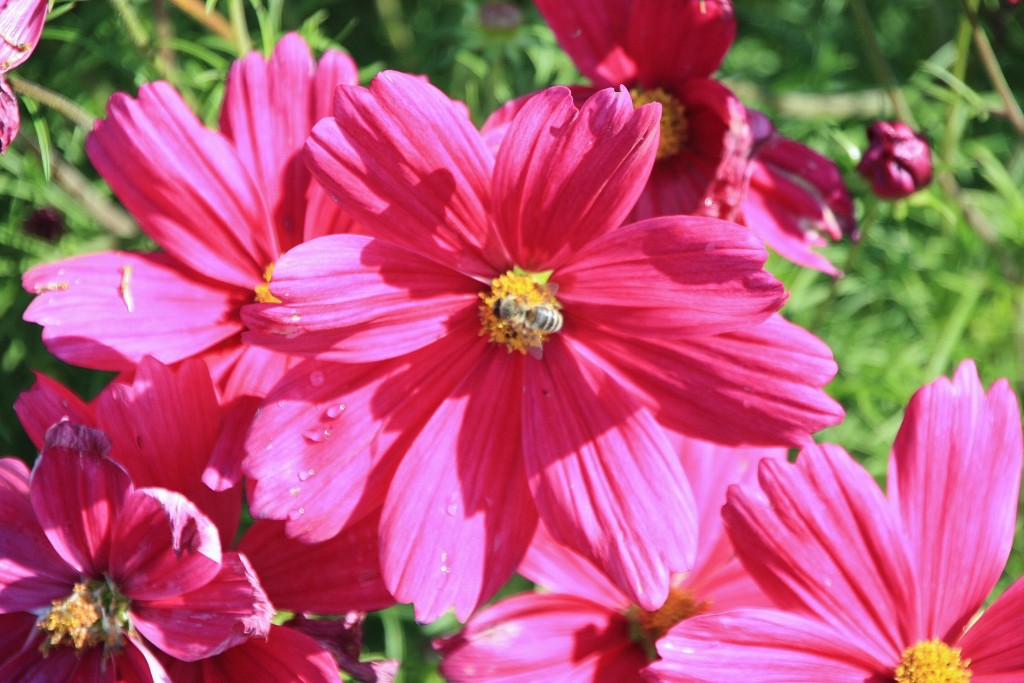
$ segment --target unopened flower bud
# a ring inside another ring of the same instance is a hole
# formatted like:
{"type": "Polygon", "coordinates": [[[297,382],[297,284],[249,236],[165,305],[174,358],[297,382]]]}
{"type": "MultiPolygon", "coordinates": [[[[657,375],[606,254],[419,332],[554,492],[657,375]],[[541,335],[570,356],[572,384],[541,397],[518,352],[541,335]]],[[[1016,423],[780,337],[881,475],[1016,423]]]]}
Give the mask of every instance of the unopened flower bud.
{"type": "Polygon", "coordinates": [[[905,197],[929,184],[932,178],[932,167],[930,147],[924,136],[916,132],[904,123],[897,121],[875,121],[868,129],[869,147],[856,169],[871,185],[873,192],[880,197],[888,199],[897,199],[905,197]]]}

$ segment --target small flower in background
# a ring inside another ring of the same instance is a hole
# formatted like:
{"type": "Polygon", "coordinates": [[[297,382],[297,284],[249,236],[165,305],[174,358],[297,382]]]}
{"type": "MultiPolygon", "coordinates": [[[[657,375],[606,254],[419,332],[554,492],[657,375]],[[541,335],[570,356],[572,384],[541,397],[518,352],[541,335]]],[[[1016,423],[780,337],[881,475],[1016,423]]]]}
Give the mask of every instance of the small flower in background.
{"type": "Polygon", "coordinates": [[[747,226],[781,256],[794,263],[832,275],[839,275],[839,271],[826,259],[811,249],[843,238],[858,239],[853,203],[839,170],[832,161],[796,141],[780,135],[767,116],[748,108],[748,116],[754,137],[753,150],[748,171],[750,175],[749,187],[741,206],[740,222],[747,226]]]}
{"type": "Polygon", "coordinates": [[[54,207],[43,207],[33,210],[23,223],[23,228],[26,233],[50,242],[57,242],[67,229],[62,213],[54,207]]]}
{"type": "Polygon", "coordinates": [[[901,199],[927,186],[931,181],[933,172],[930,147],[925,137],[900,121],[876,121],[870,125],[867,131],[869,146],[857,167],[858,172],[870,183],[873,192],[880,197],[887,199],[901,199]]]}
{"type": "Polygon", "coordinates": [[[737,682],[757,681],[894,681],[901,683],[1024,680],[1024,580],[1019,580],[972,622],[999,578],[1012,547],[1024,452],[1018,403],[1006,379],[996,382],[986,395],[972,361],[963,362],[952,381],[943,378],[919,390],[911,400],[890,456],[888,498],[883,494],[869,473],[839,447],[825,445],[803,450],[795,464],[763,460],[758,478],[767,501],[734,486],[723,511],[726,527],[743,564],[780,610],[737,610],[728,614],[699,616],[678,625],[658,644],[662,660],[649,667],[646,680],[670,682],[695,681],[737,682]]]}
{"type": "Polygon", "coordinates": [[[677,439],[682,459],[697,502],[697,557],[692,569],[674,576],[669,598],[658,610],[646,611],[631,603],[591,563],[553,540],[541,525],[518,571],[545,590],[517,594],[487,607],[472,617],[461,633],[434,643],[442,656],[441,674],[454,683],[510,683],[518,681],[589,681],[593,683],[640,683],[641,671],[655,655],[655,644],[674,624],[696,615],[771,604],[761,590],[740,566],[722,524],[721,509],[728,485],[754,482],[760,457],[786,458],[784,449],[731,449],[689,439],[677,439]]]}
{"type": "Polygon", "coordinates": [[[0,4],[0,153],[4,152],[16,136],[20,125],[20,115],[17,100],[3,74],[13,69],[27,60],[34,50],[41,34],[49,7],[49,0],[3,0],[0,4]]]}
{"type": "Polygon", "coordinates": [[[223,550],[216,526],[181,494],[160,488],[136,488],[125,471],[106,456],[110,444],[102,432],[66,421],[50,427],[30,478],[22,465],[22,482],[11,484],[6,477],[0,487],[0,607],[6,628],[16,628],[17,637],[0,639],[0,680],[169,680],[154,650],[185,660],[208,658],[252,637],[265,638],[274,611],[244,556],[223,550]]]}
{"type": "Polygon", "coordinates": [[[631,600],[651,610],[665,602],[671,570],[690,566],[692,502],[686,477],[663,432],[662,424],[696,436],[739,443],[803,443],[811,432],[841,419],[842,411],[820,388],[836,371],[830,352],[820,340],[774,315],[785,299],[780,283],[762,269],[766,255],[759,240],[743,227],[705,217],[665,217],[623,226],[654,162],[657,108],[635,107],[628,93],[604,89],[577,109],[567,88],[545,90],[525,103],[495,157],[458,105],[419,78],[383,71],[368,88],[340,86],[333,117],[317,124],[308,144],[308,159],[318,178],[357,220],[366,235],[332,235],[294,248],[278,261],[269,289],[283,303],[253,304],[244,310],[248,341],[313,358],[295,369],[269,394],[249,433],[244,471],[257,482],[250,501],[253,515],[285,520],[289,534],[306,541],[323,540],[382,504],[381,543],[384,580],[399,601],[414,601],[418,620],[434,620],[452,605],[463,620],[507,580],[529,544],[539,514],[554,536],[597,564],[631,600]]]}
{"type": "Polygon", "coordinates": [[[24,289],[37,295],[23,317],[42,326],[47,349],[66,362],[97,369],[131,371],[144,355],[153,355],[166,364],[199,355],[207,361],[224,396],[263,395],[293,361],[286,356],[241,345],[239,308],[250,301],[268,301],[267,284],[278,256],[292,246],[319,235],[349,230],[351,221],[313,180],[298,154],[314,122],[329,113],[335,85],[357,82],[357,67],[346,54],[329,50],[315,63],[305,42],[296,33],[283,36],[269,61],[255,53],[235,62],[229,71],[218,133],[204,127],[169,83],[144,83],[136,100],[120,92],[109,98],[107,119],[98,121],[85,143],[91,161],[141,227],[164,251],[160,253],[100,252],[33,267],[23,276],[24,289]]]}

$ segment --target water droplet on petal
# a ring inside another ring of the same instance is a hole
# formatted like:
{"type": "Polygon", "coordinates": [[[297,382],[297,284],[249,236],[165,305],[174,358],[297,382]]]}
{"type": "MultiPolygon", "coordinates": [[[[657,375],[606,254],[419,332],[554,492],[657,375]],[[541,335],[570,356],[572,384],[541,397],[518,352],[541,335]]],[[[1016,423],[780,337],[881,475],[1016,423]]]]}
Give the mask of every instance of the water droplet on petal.
{"type": "Polygon", "coordinates": [[[317,427],[312,429],[308,430],[303,433],[303,437],[307,440],[314,443],[320,443],[327,440],[331,434],[331,427],[317,427]]]}
{"type": "Polygon", "coordinates": [[[304,482],[311,478],[315,473],[314,469],[311,468],[306,470],[300,471],[298,475],[299,480],[304,482]]]}
{"type": "Polygon", "coordinates": [[[452,570],[451,571],[451,567],[443,563],[440,567],[440,571],[443,573],[450,574],[452,570]]]}
{"type": "Polygon", "coordinates": [[[304,508],[299,507],[295,510],[291,511],[288,515],[289,520],[293,521],[299,519],[304,513],[304,508]]]}
{"type": "Polygon", "coordinates": [[[333,419],[339,417],[346,407],[344,403],[330,406],[326,409],[325,414],[327,417],[333,419]]]}
{"type": "Polygon", "coordinates": [[[323,385],[325,381],[325,377],[323,371],[315,370],[309,374],[309,381],[311,385],[315,387],[319,387],[323,385]]]}
{"type": "Polygon", "coordinates": [[[454,502],[448,504],[446,508],[446,513],[450,516],[455,516],[458,512],[460,508],[459,504],[454,502]]]}

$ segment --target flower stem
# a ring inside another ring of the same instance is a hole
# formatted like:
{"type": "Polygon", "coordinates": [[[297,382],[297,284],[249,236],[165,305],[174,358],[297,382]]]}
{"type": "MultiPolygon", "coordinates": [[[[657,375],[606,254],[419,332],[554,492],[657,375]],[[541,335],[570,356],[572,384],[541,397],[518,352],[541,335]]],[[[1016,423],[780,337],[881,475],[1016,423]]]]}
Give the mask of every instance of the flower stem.
{"type": "Polygon", "coordinates": [[[866,53],[876,77],[881,83],[889,97],[898,118],[912,127],[917,127],[911,110],[894,75],[890,66],[882,51],[877,39],[874,27],[864,0],[851,0],[851,6],[857,28],[866,47],[866,53]]]}
{"type": "Polygon", "coordinates": [[[10,72],[6,77],[16,92],[40,103],[57,112],[78,126],[88,131],[92,130],[95,117],[69,99],[58,93],[10,72]]]}
{"type": "Polygon", "coordinates": [[[230,0],[229,5],[229,14],[232,33],[238,55],[244,55],[251,51],[252,47],[248,31],[243,0],[230,0]]]}
{"type": "Polygon", "coordinates": [[[223,15],[215,11],[208,12],[202,0],[168,0],[174,5],[197,21],[205,26],[212,32],[230,42],[234,42],[235,38],[231,25],[223,15]]]}
{"type": "Polygon", "coordinates": [[[990,81],[1003,102],[1006,115],[1018,136],[1024,137],[1024,113],[1009,87],[1004,75],[987,36],[977,22],[977,1],[961,0],[961,4],[972,28],[972,36],[976,50],[990,81]]]}
{"type": "Polygon", "coordinates": [[[149,36],[133,7],[125,0],[109,0],[124,24],[130,38],[137,48],[141,50],[146,50],[149,45],[149,36]]]}

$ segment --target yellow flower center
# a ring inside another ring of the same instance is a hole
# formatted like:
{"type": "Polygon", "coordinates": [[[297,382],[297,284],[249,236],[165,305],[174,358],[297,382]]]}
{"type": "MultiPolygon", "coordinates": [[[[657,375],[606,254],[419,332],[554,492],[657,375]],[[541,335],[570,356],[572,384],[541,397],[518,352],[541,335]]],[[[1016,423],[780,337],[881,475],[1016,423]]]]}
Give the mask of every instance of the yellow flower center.
{"type": "Polygon", "coordinates": [[[899,666],[895,669],[894,676],[895,683],[969,683],[972,674],[968,668],[970,660],[961,658],[961,649],[950,646],[937,639],[920,642],[904,651],[899,666]]]}
{"type": "Polygon", "coordinates": [[[259,303],[281,303],[281,300],[274,296],[270,291],[269,284],[273,274],[275,264],[271,263],[265,269],[263,275],[263,282],[258,283],[254,288],[255,294],[255,301],[259,303]]]}
{"type": "Polygon", "coordinates": [[[67,646],[80,650],[103,644],[106,653],[118,652],[122,646],[124,632],[130,630],[128,611],[130,603],[110,582],[96,581],[88,583],[76,583],[70,596],[52,601],[50,610],[39,618],[35,626],[46,633],[47,637],[42,646],[44,656],[55,647],[67,646]]]}
{"type": "Polygon", "coordinates": [[[492,280],[490,291],[479,293],[482,300],[480,305],[481,335],[489,335],[490,341],[505,344],[509,352],[516,351],[537,355],[550,334],[560,332],[563,321],[560,304],[555,297],[555,286],[547,281],[552,272],[531,273],[517,267],[492,280]]]}
{"type": "Polygon", "coordinates": [[[641,643],[652,659],[656,658],[655,643],[675,625],[686,619],[706,612],[710,605],[710,601],[697,601],[691,592],[685,589],[677,587],[672,587],[664,604],[656,611],[644,611],[634,606],[628,614],[632,625],[633,639],[641,643]]]}
{"type": "Polygon", "coordinates": [[[660,88],[649,90],[635,88],[630,91],[636,108],[652,102],[658,102],[663,106],[660,121],[660,136],[656,159],[661,160],[674,156],[682,149],[687,139],[688,127],[684,106],[677,98],[660,88]]]}

